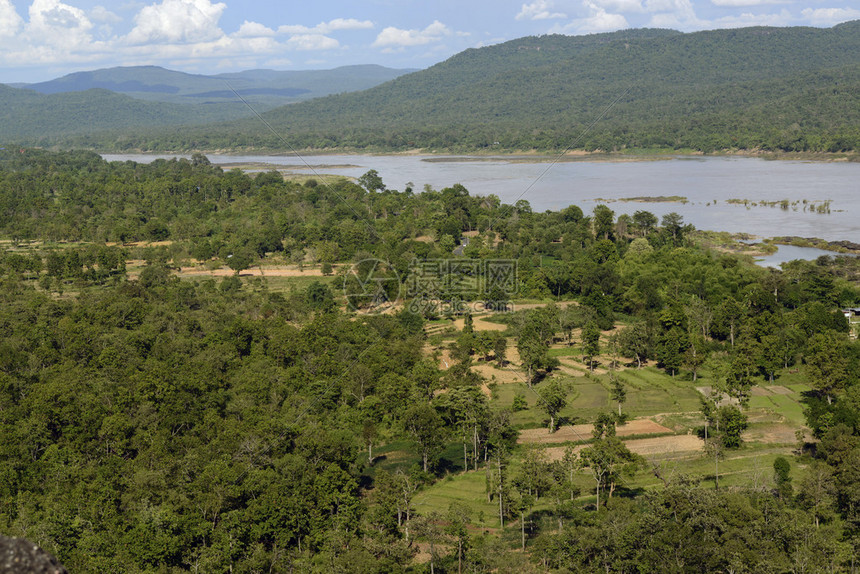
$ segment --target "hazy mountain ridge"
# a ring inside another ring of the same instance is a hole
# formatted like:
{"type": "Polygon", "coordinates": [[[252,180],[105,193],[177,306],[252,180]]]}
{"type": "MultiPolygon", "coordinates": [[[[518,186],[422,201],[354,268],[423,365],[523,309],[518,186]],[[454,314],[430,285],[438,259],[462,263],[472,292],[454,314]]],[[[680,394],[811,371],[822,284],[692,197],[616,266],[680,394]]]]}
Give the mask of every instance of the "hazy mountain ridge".
{"type": "Polygon", "coordinates": [[[366,88],[408,72],[374,65],[341,67],[330,70],[291,71],[257,70],[208,76],[174,71],[154,66],[124,67],[73,73],[51,81],[15,87],[0,84],[0,140],[42,145],[52,145],[74,136],[76,145],[93,145],[92,134],[110,134],[110,139],[119,139],[166,127],[200,125],[233,120],[303,98],[366,88]]]}
{"type": "Polygon", "coordinates": [[[21,86],[46,95],[100,88],[142,99],[172,103],[197,103],[196,100],[216,100],[236,101],[236,93],[252,98],[248,102],[266,109],[299,100],[339,93],[366,89],[415,70],[397,70],[374,65],[341,67],[329,70],[284,71],[268,70],[253,70],[213,75],[191,74],[153,66],[120,67],[73,73],[50,81],[21,86]]]}
{"type": "Polygon", "coordinates": [[[29,90],[0,85],[0,139],[8,141],[50,144],[65,136],[88,134],[110,130],[132,130],[149,127],[202,124],[220,120],[226,116],[235,118],[248,113],[247,106],[240,102],[213,106],[196,106],[144,101],[103,89],[96,89],[56,94],[42,94],[29,90]]]}

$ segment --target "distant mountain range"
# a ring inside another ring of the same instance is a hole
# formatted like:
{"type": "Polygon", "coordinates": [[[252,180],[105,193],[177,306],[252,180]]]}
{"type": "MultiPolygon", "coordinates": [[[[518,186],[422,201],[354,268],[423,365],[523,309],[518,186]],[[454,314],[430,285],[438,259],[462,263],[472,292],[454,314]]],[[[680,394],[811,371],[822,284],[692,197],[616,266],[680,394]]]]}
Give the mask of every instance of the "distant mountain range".
{"type": "MultiPolygon", "coordinates": [[[[207,84],[186,73],[169,80],[163,75],[130,74],[110,79],[130,91],[113,97],[137,98],[103,103],[112,123],[92,119],[85,103],[65,104],[66,99],[52,103],[72,114],[65,133],[42,126],[37,142],[92,146],[102,149],[193,150],[313,148],[388,150],[415,148],[455,151],[601,149],[655,148],[689,150],[754,149],[825,152],[860,150],[860,20],[828,29],[755,27],[684,34],[673,30],[643,29],[575,37],[556,35],[523,38],[488,47],[467,50],[425,70],[402,75],[361,91],[333,94],[271,109],[262,115],[272,131],[255,117],[238,118],[217,106],[236,104],[225,92],[247,90],[247,98],[273,98],[266,90],[310,89],[311,82],[287,84],[266,71],[207,77],[207,84]],[[212,102],[179,119],[183,97],[212,102]],[[74,113],[85,119],[73,137],[74,113]],[[132,126],[131,118],[154,117],[132,126]],[[147,103],[156,95],[169,101],[147,103]]],[[[46,101],[28,111],[17,108],[35,124],[44,123],[46,101]]],[[[0,108],[0,141],[11,136],[0,108]]],[[[94,87],[77,79],[68,79],[69,84],[94,87]]],[[[73,94],[40,95],[35,96],[70,98],[73,94]]],[[[14,136],[25,139],[24,125],[14,136]]],[[[91,82],[108,80],[92,76],[91,82]]]]}
{"type": "Polygon", "coordinates": [[[149,129],[160,126],[192,125],[231,120],[307,99],[369,88],[413,71],[372,65],[342,67],[328,70],[288,71],[258,70],[210,75],[189,74],[153,66],[121,67],[74,73],[50,81],[32,84],[0,85],[0,139],[31,143],[50,144],[65,136],[117,130],[130,133],[143,128],[149,129]]]}
{"type": "Polygon", "coordinates": [[[291,102],[334,94],[367,89],[415,70],[398,70],[375,65],[362,65],[323,70],[291,71],[255,70],[214,75],[200,75],[174,71],[155,66],[119,67],[70,74],[50,81],[16,86],[45,94],[86,91],[92,89],[104,89],[138,99],[174,103],[228,103],[236,101],[238,94],[255,105],[269,108],[291,102]]]}

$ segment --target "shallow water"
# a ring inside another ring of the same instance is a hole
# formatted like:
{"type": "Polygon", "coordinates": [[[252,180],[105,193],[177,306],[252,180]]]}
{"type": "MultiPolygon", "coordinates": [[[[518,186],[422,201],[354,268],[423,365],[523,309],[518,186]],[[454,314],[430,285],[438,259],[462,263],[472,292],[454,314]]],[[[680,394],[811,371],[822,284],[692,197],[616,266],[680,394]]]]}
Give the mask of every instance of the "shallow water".
{"type": "Polygon", "coordinates": [[[821,256],[830,256],[834,257],[842,254],[831,251],[823,250],[817,248],[801,247],[790,245],[779,245],[777,252],[755,260],[757,264],[763,267],[769,267],[778,268],[784,263],[798,259],[811,260],[816,259],[821,256]]]}

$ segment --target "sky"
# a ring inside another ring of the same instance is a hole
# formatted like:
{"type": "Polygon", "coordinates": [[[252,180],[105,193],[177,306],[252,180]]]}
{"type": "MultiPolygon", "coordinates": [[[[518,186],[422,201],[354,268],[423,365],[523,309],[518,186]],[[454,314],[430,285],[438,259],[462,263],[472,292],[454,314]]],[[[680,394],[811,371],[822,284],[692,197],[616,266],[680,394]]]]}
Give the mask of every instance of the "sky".
{"type": "Polygon", "coordinates": [[[555,33],[575,35],[644,27],[670,28],[686,32],[757,25],[829,27],[841,22],[860,19],[860,0],[357,0],[162,0],[156,1],[118,0],[0,0],[0,83],[44,81],[73,72],[118,66],[157,65],[184,72],[210,74],[259,68],[278,69],[328,69],[344,65],[377,64],[395,68],[426,68],[470,47],[480,47],[525,36],[555,33]]]}

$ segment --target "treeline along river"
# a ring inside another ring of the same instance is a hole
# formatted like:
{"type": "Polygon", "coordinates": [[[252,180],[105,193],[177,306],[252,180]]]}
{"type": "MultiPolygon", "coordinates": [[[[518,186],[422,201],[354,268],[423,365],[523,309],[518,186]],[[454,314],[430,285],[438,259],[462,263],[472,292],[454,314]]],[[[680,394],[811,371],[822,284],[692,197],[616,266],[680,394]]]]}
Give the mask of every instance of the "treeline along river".
{"type": "MultiPolygon", "coordinates": [[[[460,182],[474,195],[496,194],[506,204],[526,199],[534,211],[555,210],[575,203],[588,212],[599,203],[606,203],[618,215],[646,209],[660,216],[670,212],[681,213],[685,221],[700,229],[750,233],[764,237],[783,236],[818,237],[828,240],[845,240],[860,242],[860,163],[771,160],[741,157],[686,157],[598,160],[577,158],[558,161],[554,158],[403,155],[319,155],[299,156],[289,154],[281,156],[253,156],[209,155],[209,159],[216,164],[266,164],[298,173],[358,177],[372,168],[378,172],[388,188],[404,190],[409,184],[418,192],[428,184],[437,190],[460,182]],[[660,202],[624,201],[625,198],[674,197],[686,199],[660,202]],[[788,201],[787,209],[778,205],[783,199],[788,201]]],[[[109,160],[148,162],[163,156],[144,155],[104,155],[109,160]]]]}

